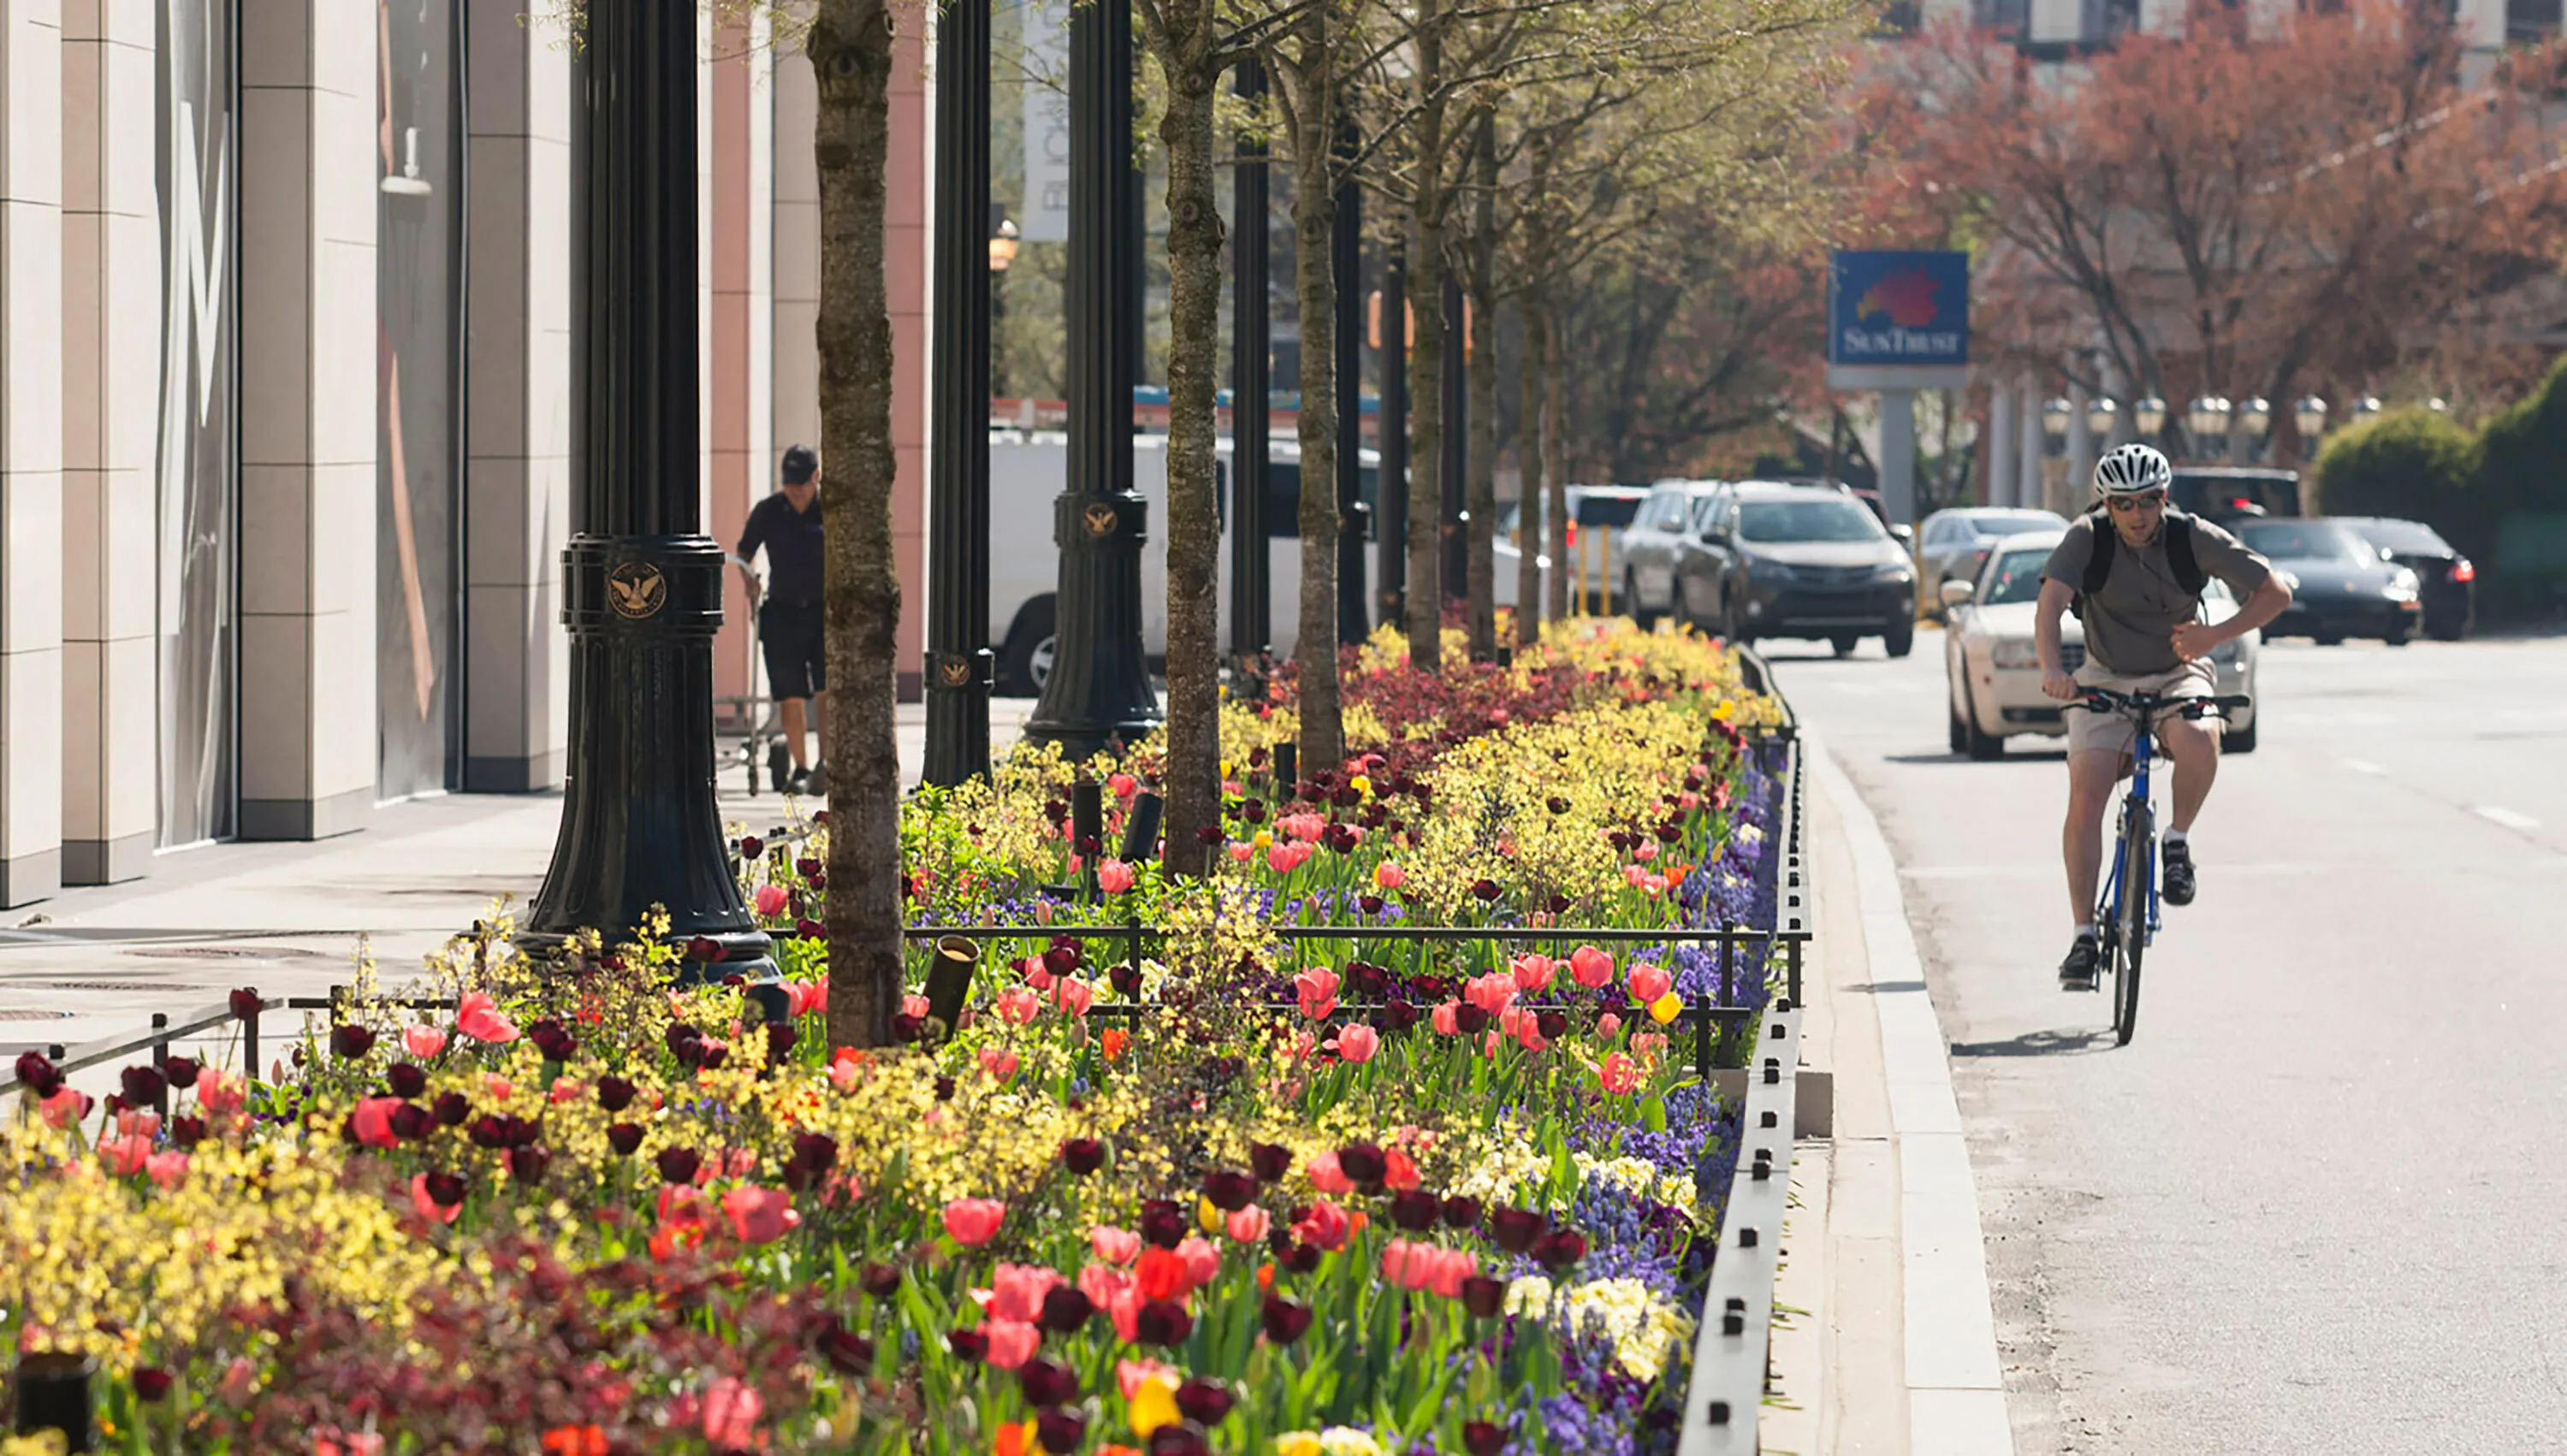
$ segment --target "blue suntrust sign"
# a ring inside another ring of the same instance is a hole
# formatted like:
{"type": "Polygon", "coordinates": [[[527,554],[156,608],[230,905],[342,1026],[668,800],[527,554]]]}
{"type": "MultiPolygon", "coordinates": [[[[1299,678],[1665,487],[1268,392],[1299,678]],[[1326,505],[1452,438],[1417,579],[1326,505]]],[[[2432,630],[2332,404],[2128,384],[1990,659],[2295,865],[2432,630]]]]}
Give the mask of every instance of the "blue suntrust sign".
{"type": "Polygon", "coordinates": [[[1828,361],[1836,366],[1950,367],[1968,363],[1968,257],[1959,251],[1837,251],[1831,256],[1828,361]]]}

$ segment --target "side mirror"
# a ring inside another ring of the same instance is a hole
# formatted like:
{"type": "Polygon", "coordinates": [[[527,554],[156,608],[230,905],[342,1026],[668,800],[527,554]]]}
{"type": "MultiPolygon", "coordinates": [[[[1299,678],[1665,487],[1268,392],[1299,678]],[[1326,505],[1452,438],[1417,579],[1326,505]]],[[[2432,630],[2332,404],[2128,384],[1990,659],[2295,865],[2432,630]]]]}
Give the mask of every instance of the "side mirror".
{"type": "Polygon", "coordinates": [[[1914,530],[1912,526],[1904,524],[1893,524],[1888,527],[1889,533],[1905,547],[1912,552],[1914,544],[1914,530]]]}
{"type": "Polygon", "coordinates": [[[1975,592],[1971,583],[1957,580],[1945,580],[1939,587],[1938,594],[1941,604],[1947,609],[1956,608],[1968,605],[1974,598],[1975,592]]]}

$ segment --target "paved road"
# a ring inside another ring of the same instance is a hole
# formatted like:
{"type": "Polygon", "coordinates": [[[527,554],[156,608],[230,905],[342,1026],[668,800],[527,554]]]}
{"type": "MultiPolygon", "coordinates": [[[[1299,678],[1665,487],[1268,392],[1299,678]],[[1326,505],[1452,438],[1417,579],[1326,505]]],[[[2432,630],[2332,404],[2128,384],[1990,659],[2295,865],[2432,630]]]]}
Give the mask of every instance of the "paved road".
{"type": "Polygon", "coordinates": [[[2115,1049],[2103,999],[2059,993],[2053,975],[2070,927],[2057,851],[2065,772],[2047,740],[2022,739],[2004,761],[1980,764],[1946,753],[1940,638],[1926,632],[1910,660],[1798,658],[1778,644],[1778,681],[1877,813],[1896,853],[1951,1052],[1981,1197],[2012,1421],[2021,1453],[2567,1451],[2567,639],[2267,650],[2260,751],[2229,759],[2194,839],[2203,890],[2152,948],[2138,1039],[2115,1049]]]}

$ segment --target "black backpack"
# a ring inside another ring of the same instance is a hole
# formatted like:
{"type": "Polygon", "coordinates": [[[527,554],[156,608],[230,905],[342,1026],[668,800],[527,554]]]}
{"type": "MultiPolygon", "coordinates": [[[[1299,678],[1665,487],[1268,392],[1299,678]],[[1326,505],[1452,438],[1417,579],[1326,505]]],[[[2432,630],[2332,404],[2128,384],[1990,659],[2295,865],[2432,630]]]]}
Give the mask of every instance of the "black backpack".
{"type": "MultiPolygon", "coordinates": [[[[2198,564],[2193,547],[2192,516],[2169,505],[2163,511],[2164,544],[2176,585],[2196,597],[2206,588],[2207,574],[2198,564]]],[[[2082,620],[2084,598],[2101,589],[2109,576],[2119,544],[2119,533],[2110,520],[2109,507],[2100,505],[2089,512],[2095,544],[2081,577],[2079,591],[2071,598],[2070,611],[2082,620]]]]}

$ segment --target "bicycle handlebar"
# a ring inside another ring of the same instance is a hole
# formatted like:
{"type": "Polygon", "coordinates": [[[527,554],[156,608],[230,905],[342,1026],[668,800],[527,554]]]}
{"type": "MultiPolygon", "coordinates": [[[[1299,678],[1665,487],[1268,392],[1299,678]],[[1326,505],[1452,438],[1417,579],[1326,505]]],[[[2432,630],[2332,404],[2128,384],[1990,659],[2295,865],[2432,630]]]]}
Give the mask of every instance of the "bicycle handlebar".
{"type": "Polygon", "coordinates": [[[2193,696],[2166,697],[2154,694],[2126,694],[2098,687],[2081,687],[2079,699],[2072,705],[2094,712],[2116,712],[2136,717],[2173,711],[2193,720],[2250,708],[2253,700],[2246,695],[2193,696]]]}

